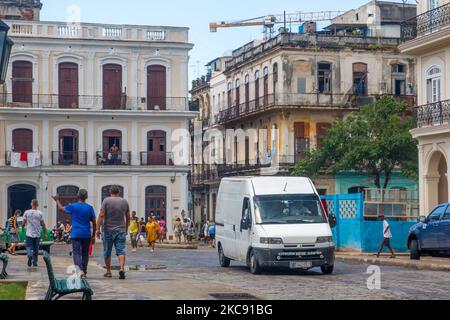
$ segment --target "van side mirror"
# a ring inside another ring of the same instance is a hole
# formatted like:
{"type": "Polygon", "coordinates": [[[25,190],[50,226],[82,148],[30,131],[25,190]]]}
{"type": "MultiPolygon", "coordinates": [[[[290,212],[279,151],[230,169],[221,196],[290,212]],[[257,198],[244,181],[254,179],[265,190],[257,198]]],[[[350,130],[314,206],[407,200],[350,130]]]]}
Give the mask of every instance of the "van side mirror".
{"type": "Polygon", "coordinates": [[[331,228],[335,228],[337,225],[337,220],[335,215],[333,214],[332,213],[329,217],[329,224],[331,228]]]}
{"type": "Polygon", "coordinates": [[[244,230],[249,230],[250,228],[250,221],[247,219],[243,218],[241,221],[241,225],[240,227],[241,231],[244,230]]]}
{"type": "Polygon", "coordinates": [[[428,223],[428,218],[425,216],[420,216],[419,218],[419,222],[424,223],[424,224],[428,223]]]}

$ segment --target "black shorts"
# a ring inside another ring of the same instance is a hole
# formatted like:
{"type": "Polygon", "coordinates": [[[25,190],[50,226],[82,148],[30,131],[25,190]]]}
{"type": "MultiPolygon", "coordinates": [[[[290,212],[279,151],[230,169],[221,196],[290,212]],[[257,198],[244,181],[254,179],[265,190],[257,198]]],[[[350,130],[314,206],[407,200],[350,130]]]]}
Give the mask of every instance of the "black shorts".
{"type": "Polygon", "coordinates": [[[215,235],[214,234],[210,234],[209,237],[212,241],[213,240],[215,239],[215,235]]]}

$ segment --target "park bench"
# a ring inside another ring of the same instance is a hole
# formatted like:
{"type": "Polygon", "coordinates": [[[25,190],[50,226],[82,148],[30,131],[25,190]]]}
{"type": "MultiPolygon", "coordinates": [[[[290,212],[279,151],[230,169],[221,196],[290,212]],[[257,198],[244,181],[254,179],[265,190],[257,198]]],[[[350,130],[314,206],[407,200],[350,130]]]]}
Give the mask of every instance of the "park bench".
{"type": "Polygon", "coordinates": [[[4,253],[0,253],[0,262],[2,262],[2,267],[0,275],[0,279],[6,279],[8,275],[6,269],[7,269],[8,261],[8,256],[3,254],[4,253]]]}
{"type": "Polygon", "coordinates": [[[69,288],[68,284],[66,279],[60,280],[56,279],[53,270],[53,268],[49,254],[46,252],[44,252],[44,260],[46,264],[50,285],[46,295],[45,300],[57,300],[64,296],[78,293],[82,293],[82,300],[92,300],[93,292],[87,281],[81,278],[80,280],[78,288],[69,288]]]}

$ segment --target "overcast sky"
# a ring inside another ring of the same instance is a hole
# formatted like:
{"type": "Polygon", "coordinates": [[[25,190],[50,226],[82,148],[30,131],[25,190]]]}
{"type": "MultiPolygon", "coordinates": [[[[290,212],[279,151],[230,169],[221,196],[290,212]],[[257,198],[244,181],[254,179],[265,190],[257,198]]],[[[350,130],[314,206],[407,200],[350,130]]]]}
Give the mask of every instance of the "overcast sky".
{"type": "Polygon", "coordinates": [[[190,40],[195,46],[191,53],[189,72],[191,78],[204,74],[204,65],[215,58],[252,40],[262,38],[262,27],[256,27],[221,29],[216,33],[209,33],[209,23],[213,21],[227,21],[241,20],[273,14],[280,14],[284,12],[301,12],[336,10],[343,11],[357,7],[369,1],[367,0],[271,0],[226,0],[222,1],[214,0],[128,0],[124,1],[112,0],[41,0],[44,4],[41,15],[41,20],[62,21],[68,21],[68,7],[75,5],[80,8],[82,22],[155,25],[182,26],[190,28],[190,40]]]}

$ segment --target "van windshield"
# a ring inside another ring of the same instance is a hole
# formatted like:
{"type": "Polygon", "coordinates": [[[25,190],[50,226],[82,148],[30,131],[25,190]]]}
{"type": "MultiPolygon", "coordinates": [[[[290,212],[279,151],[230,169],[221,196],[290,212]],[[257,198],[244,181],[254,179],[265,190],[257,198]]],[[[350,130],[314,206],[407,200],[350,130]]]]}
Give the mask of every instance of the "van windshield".
{"type": "Polygon", "coordinates": [[[308,224],[327,223],[327,219],[322,207],[322,205],[319,197],[315,195],[272,195],[268,196],[256,196],[254,199],[256,213],[259,214],[261,220],[261,224],[308,224]]]}

